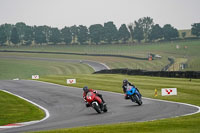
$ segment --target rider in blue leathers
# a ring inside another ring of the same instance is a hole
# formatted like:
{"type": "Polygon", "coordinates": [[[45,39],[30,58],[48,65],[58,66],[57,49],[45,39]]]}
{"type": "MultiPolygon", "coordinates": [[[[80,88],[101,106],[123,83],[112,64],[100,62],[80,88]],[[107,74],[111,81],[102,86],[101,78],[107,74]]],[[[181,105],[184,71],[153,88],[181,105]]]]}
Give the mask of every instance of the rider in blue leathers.
{"type": "Polygon", "coordinates": [[[136,89],[139,93],[141,98],[141,96],[142,96],[139,91],[138,88],[135,87],[136,86],[132,84],[126,79],[124,80],[123,81],[123,86],[122,86],[124,94],[125,94],[125,99],[130,99],[128,95],[127,97],[126,91],[128,86],[133,86],[135,88],[136,88],[136,89]]]}

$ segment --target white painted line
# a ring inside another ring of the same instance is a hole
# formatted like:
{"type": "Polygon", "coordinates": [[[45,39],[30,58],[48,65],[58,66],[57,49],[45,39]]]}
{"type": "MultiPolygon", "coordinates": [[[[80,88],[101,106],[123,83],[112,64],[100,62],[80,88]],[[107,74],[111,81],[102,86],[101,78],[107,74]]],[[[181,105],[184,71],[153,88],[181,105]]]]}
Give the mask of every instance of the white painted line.
{"type": "MultiPolygon", "coordinates": [[[[200,113],[200,106],[198,106],[190,104],[178,102],[164,100],[158,99],[156,99],[144,97],[142,98],[151,100],[155,101],[158,101],[170,103],[180,104],[189,106],[194,107],[198,109],[196,112],[186,114],[178,116],[176,116],[174,117],[187,116],[195,114],[200,113]]],[[[55,85],[63,87],[67,87],[77,89],[83,89],[81,88],[74,87],[61,85],[53,83],[52,83],[41,81],[35,81],[38,82],[42,82],[43,83],[55,85]]],[[[124,95],[121,93],[107,91],[103,91],[106,92],[120,95],[124,95]]],[[[101,89],[100,91],[102,91],[101,89]]]]}
{"type": "Polygon", "coordinates": [[[190,104],[178,102],[170,101],[158,99],[146,98],[145,96],[145,99],[150,99],[151,100],[165,102],[172,103],[185,105],[197,108],[198,110],[196,112],[183,115],[180,116],[186,116],[195,114],[200,113],[200,106],[198,106],[190,104]]]}
{"type": "Polygon", "coordinates": [[[41,122],[49,118],[50,116],[50,114],[48,110],[41,106],[36,103],[33,102],[25,98],[18,95],[5,90],[1,90],[3,91],[10,94],[18,97],[36,106],[43,110],[45,113],[45,117],[41,120],[32,121],[19,123],[11,124],[11,126],[7,125],[3,126],[0,126],[0,130],[1,129],[4,128],[2,129],[11,128],[20,127],[33,124],[41,122]],[[12,126],[13,125],[15,126],[12,126]]]}
{"type": "Polygon", "coordinates": [[[0,129],[7,129],[12,128],[21,127],[25,125],[21,125],[19,126],[0,126],[0,129]]]}
{"type": "Polygon", "coordinates": [[[110,69],[110,67],[103,63],[99,63],[105,66],[109,71],[110,69]]]}

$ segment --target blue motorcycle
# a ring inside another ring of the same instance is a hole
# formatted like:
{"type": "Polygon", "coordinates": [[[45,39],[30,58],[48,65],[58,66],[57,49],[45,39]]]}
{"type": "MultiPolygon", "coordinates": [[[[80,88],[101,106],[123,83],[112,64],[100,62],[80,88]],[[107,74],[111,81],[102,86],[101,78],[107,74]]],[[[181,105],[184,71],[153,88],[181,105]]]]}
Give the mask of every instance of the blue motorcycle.
{"type": "Polygon", "coordinates": [[[138,105],[142,105],[142,99],[141,95],[137,90],[137,89],[132,86],[128,86],[127,89],[126,93],[127,95],[131,100],[133,102],[137,103],[138,105]]]}

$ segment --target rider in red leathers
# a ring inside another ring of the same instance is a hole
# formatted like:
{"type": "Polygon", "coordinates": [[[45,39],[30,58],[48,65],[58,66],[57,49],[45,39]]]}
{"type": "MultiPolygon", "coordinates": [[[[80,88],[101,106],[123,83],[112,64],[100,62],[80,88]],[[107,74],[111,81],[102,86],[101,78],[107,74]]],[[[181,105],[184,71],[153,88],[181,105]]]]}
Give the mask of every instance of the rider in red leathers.
{"type": "Polygon", "coordinates": [[[97,91],[92,89],[88,89],[88,87],[86,86],[84,87],[83,88],[83,92],[84,90],[83,94],[83,98],[86,103],[86,107],[90,107],[90,104],[87,102],[86,97],[87,93],[89,92],[93,92],[94,93],[101,98],[102,102],[102,105],[101,106],[105,105],[105,102],[101,94],[97,93],[97,91]]]}

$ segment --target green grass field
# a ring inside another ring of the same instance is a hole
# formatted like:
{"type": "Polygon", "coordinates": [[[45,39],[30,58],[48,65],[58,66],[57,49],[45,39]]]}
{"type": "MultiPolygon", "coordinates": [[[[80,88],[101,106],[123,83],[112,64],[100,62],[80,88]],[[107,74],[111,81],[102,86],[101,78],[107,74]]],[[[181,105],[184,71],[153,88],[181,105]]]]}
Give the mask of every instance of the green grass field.
{"type": "Polygon", "coordinates": [[[152,52],[156,52],[159,54],[162,52],[166,52],[170,54],[176,54],[181,55],[185,54],[185,51],[190,51],[189,54],[195,55],[197,50],[192,48],[197,47],[199,48],[198,44],[200,44],[200,41],[196,40],[198,41],[180,41],[172,42],[156,43],[136,44],[129,45],[127,44],[122,45],[124,44],[100,45],[51,45],[45,46],[47,45],[37,46],[2,46],[1,45],[0,50],[12,50],[21,51],[19,50],[28,51],[33,51],[52,52],[57,52],[76,53],[81,53],[86,54],[84,53],[91,54],[108,54],[125,55],[129,55],[141,57],[147,57],[147,54],[152,52]],[[176,49],[176,45],[177,45],[181,46],[179,50],[176,49]],[[188,46],[187,50],[184,49],[184,46],[188,46]]]}
{"type": "MultiPolygon", "coordinates": [[[[169,62],[166,57],[160,60],[147,61],[149,60],[147,60],[143,61],[134,59],[129,59],[116,57],[112,57],[92,56],[88,56],[72,55],[68,55],[40,54],[20,53],[1,53],[0,51],[0,56],[4,56],[21,57],[29,57],[46,58],[50,58],[69,59],[75,59],[82,60],[86,59],[87,60],[96,61],[104,63],[111,68],[125,68],[136,69],[155,70],[161,70],[164,66],[168,64],[169,62]]],[[[20,68],[26,67],[28,69],[29,65],[31,67],[38,66],[39,68],[38,69],[38,73],[41,72],[43,73],[39,75],[55,74],[63,74],[61,75],[69,74],[73,74],[75,70],[70,69],[74,68],[78,71],[75,72],[80,74],[84,72],[85,73],[92,73],[93,71],[86,69],[88,67],[84,66],[84,69],[81,64],[77,63],[73,64],[75,65],[65,63],[55,62],[45,61],[46,63],[39,61],[32,60],[28,61],[22,60],[6,59],[0,58],[0,65],[3,66],[1,69],[7,69],[7,71],[11,71],[16,69],[9,66],[8,62],[12,62],[12,67],[15,63],[17,67],[20,64],[24,66],[16,68],[19,72],[20,68]],[[60,68],[56,67],[53,66],[58,66],[60,63],[60,67],[63,66],[63,69],[67,70],[70,72],[66,72],[62,70],[59,72],[60,68]],[[46,70],[40,71],[39,70],[43,68],[46,70]],[[66,67],[68,66],[66,65],[70,65],[74,67],[66,67]],[[45,65],[39,65],[43,63],[45,65]],[[77,70],[80,69],[82,70],[77,70]]],[[[0,79],[2,79],[1,77],[4,75],[0,74],[0,79]]],[[[23,70],[21,72],[23,75],[23,70]]],[[[24,77],[22,78],[26,78],[28,77],[24,77]]],[[[11,74],[13,73],[8,73],[11,74]]]]}
{"type": "Polygon", "coordinates": [[[84,53],[91,54],[107,54],[126,55],[132,55],[142,57],[146,57],[145,53],[146,54],[150,52],[168,52],[173,54],[174,52],[182,55],[184,51],[185,51],[184,46],[188,46],[189,51],[191,51],[190,53],[191,54],[195,54],[194,52],[196,49],[193,49],[194,51],[192,51],[191,50],[192,48],[197,46],[200,42],[199,40],[195,40],[197,41],[183,41],[169,42],[157,43],[153,43],[129,44],[123,44],[101,45],[51,45],[31,46],[1,46],[0,49],[3,50],[11,50],[22,51],[20,50],[27,51],[33,51],[52,52],[57,52],[76,53],[81,53],[86,54],[84,53]],[[177,52],[176,45],[180,45],[180,48],[177,52]]]}
{"type": "Polygon", "coordinates": [[[88,74],[94,72],[94,70],[90,67],[84,64],[76,63],[67,63],[59,62],[45,61],[41,61],[33,60],[35,61],[28,60],[24,60],[6,59],[0,59],[0,79],[13,79],[17,78],[22,79],[29,79],[33,76],[31,75],[38,75],[42,76],[47,75],[53,75],[51,74],[58,75],[63,75],[78,74],[82,73],[83,74],[88,74]]]}
{"type": "MultiPolygon", "coordinates": [[[[121,93],[122,91],[121,87],[122,83],[121,83],[124,78],[127,78],[131,82],[135,84],[140,90],[144,97],[148,97],[158,99],[162,99],[172,101],[182,102],[196,105],[200,107],[200,88],[199,90],[200,83],[200,79],[194,79],[190,82],[189,79],[173,78],[163,78],[155,77],[139,76],[117,75],[112,74],[108,75],[100,74],[93,75],[89,74],[90,75],[80,75],[58,76],[47,76],[39,80],[48,82],[52,82],[57,84],[66,85],[65,79],[70,78],[76,78],[78,83],[70,86],[82,87],[87,85],[91,88],[102,90],[117,92],[121,93]],[[178,96],[171,96],[161,97],[160,92],[161,88],[167,87],[176,87],[178,90],[178,96]],[[154,97],[154,88],[158,89],[158,96],[154,97]]],[[[131,122],[127,123],[113,124],[94,126],[83,127],[73,128],[62,129],[49,131],[37,132],[38,133],[52,133],[56,132],[57,133],[74,132],[78,133],[89,132],[95,132],[99,133],[103,132],[106,133],[113,132],[117,133],[126,132],[143,132],[158,133],[162,132],[167,133],[200,133],[200,126],[199,128],[200,121],[200,113],[194,115],[175,118],[170,118],[166,119],[147,122],[131,122]]]]}
{"type": "Polygon", "coordinates": [[[45,113],[42,110],[35,106],[17,97],[10,94],[4,92],[0,90],[0,125],[12,124],[13,123],[24,122],[36,120],[39,120],[45,117],[45,113]]]}
{"type": "Polygon", "coordinates": [[[63,129],[54,130],[50,131],[36,132],[34,133],[86,133],[84,132],[91,133],[109,133],[113,132],[118,133],[161,133],[199,133],[200,131],[199,125],[200,121],[199,122],[200,114],[195,114],[197,115],[183,117],[171,119],[160,120],[147,122],[129,123],[112,124],[108,125],[102,125],[94,126],[82,127],[63,129]]]}
{"type": "MultiPolygon", "coordinates": [[[[184,70],[191,70],[200,71],[200,51],[199,53],[200,45],[200,40],[195,40],[197,41],[179,41],[175,42],[155,43],[142,44],[124,45],[70,45],[62,45],[54,46],[56,45],[44,46],[28,46],[8,47],[2,46],[1,45],[0,50],[15,50],[36,51],[57,52],[75,53],[100,54],[105,54],[126,55],[138,57],[147,57],[149,53],[157,54],[161,55],[164,59],[153,61],[154,62],[150,63],[147,61],[132,60],[126,59],[122,59],[110,57],[103,57],[81,56],[61,55],[51,55],[52,58],[52,56],[63,57],[63,58],[69,56],[72,58],[86,59],[90,59],[98,61],[101,61],[107,64],[112,68],[119,68],[123,67],[134,68],[138,68],[150,70],[155,70],[155,67],[150,67],[152,63],[153,64],[156,66],[156,70],[161,70],[160,68],[168,63],[167,59],[168,57],[177,58],[185,58],[189,67],[184,70]],[[131,62],[138,65],[129,65],[130,61],[131,62]],[[177,45],[179,45],[179,49],[176,48],[177,45]],[[155,65],[156,64],[162,64],[159,66],[155,65]],[[123,62],[121,65],[121,60],[123,62]],[[123,63],[126,65],[122,65],[123,63]],[[146,66],[148,67],[143,67],[146,66]]],[[[179,62],[180,60],[176,63],[185,63],[183,62],[179,62]]],[[[1,53],[0,55],[4,54],[8,54],[6,53],[1,53]]],[[[45,56],[43,55],[45,54],[41,55],[39,56],[45,56]]]]}

